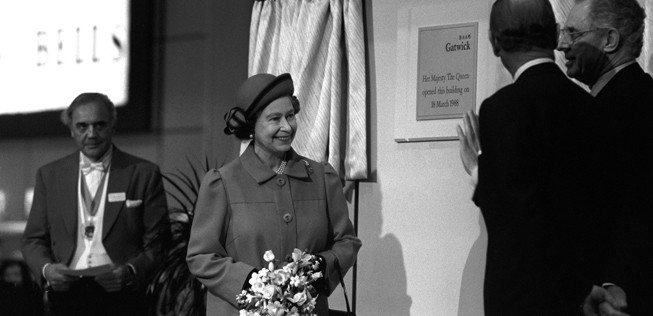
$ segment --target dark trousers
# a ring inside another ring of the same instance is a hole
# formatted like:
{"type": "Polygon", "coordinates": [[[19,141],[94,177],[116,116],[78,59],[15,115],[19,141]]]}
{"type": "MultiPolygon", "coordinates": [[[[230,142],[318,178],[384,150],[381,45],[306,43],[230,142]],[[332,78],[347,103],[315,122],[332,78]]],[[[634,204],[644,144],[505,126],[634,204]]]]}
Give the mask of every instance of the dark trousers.
{"type": "Polygon", "coordinates": [[[129,315],[140,316],[146,314],[146,307],[144,294],[139,291],[125,290],[118,292],[107,292],[91,278],[83,278],[72,284],[69,291],[56,292],[52,290],[48,291],[48,298],[50,311],[52,316],[88,316],[92,315],[105,316],[118,316],[129,315]]]}

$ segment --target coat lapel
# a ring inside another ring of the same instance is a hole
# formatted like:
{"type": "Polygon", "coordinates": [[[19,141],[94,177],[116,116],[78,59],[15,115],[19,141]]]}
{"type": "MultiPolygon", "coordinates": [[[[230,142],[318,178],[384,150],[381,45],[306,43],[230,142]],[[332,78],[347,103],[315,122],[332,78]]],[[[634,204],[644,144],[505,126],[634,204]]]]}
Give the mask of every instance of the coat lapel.
{"type": "Polygon", "coordinates": [[[78,200],[79,196],[77,191],[78,187],[79,169],[79,152],[75,152],[75,153],[67,157],[65,163],[62,168],[58,171],[58,175],[57,179],[59,192],[58,197],[58,204],[61,208],[62,218],[67,231],[73,240],[76,240],[78,217],[78,200]]]}
{"type": "Polygon", "coordinates": [[[113,201],[108,200],[111,194],[121,194],[126,198],[130,180],[132,174],[130,164],[125,160],[125,155],[114,146],[111,164],[106,197],[103,222],[103,234],[102,238],[105,239],[108,233],[112,228],[125,204],[125,200],[113,201]]]}

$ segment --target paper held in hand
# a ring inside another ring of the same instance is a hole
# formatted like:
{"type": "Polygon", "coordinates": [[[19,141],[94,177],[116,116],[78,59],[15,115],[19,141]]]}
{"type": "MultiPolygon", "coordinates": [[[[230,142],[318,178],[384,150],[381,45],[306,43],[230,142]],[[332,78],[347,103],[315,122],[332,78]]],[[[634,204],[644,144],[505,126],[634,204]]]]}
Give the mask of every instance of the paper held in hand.
{"type": "Polygon", "coordinates": [[[110,264],[104,264],[106,265],[102,265],[85,269],[73,270],[74,269],[62,271],[63,274],[71,276],[87,277],[88,276],[95,276],[109,272],[113,270],[114,266],[110,264]]]}

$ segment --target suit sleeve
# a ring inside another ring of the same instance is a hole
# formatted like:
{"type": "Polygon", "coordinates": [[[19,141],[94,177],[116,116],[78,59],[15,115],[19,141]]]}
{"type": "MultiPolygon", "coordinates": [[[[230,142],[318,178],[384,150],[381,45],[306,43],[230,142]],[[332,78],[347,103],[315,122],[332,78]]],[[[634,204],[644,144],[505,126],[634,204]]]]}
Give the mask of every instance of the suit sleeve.
{"type": "Polygon", "coordinates": [[[169,226],[168,213],[165,193],[162,182],[162,176],[157,166],[153,170],[145,175],[146,180],[145,193],[143,196],[143,208],[142,225],[143,229],[142,240],[142,251],[136,256],[126,261],[131,265],[135,268],[137,277],[140,284],[145,284],[156,268],[162,257],[163,242],[169,233],[169,226]]]}
{"type": "Polygon", "coordinates": [[[51,247],[49,225],[47,215],[47,190],[44,182],[42,168],[37,173],[32,206],[22,240],[21,250],[26,261],[35,276],[41,281],[41,270],[45,264],[53,262],[54,258],[51,247]]]}
{"type": "Polygon", "coordinates": [[[209,292],[236,307],[236,296],[240,293],[248,275],[255,268],[243,262],[236,262],[227,252],[224,245],[226,231],[228,226],[230,214],[226,190],[222,181],[220,174],[216,169],[207,173],[202,182],[197,200],[186,259],[191,273],[196,276],[198,280],[206,286],[209,292]]]}
{"type": "Polygon", "coordinates": [[[331,165],[325,163],[325,181],[329,222],[329,233],[327,250],[319,253],[326,261],[327,268],[325,277],[328,281],[328,292],[329,294],[336,288],[340,281],[339,275],[336,269],[336,259],[343,275],[356,263],[357,254],[362,244],[359,238],[356,237],[353,226],[349,217],[348,209],[339,176],[331,165]]]}

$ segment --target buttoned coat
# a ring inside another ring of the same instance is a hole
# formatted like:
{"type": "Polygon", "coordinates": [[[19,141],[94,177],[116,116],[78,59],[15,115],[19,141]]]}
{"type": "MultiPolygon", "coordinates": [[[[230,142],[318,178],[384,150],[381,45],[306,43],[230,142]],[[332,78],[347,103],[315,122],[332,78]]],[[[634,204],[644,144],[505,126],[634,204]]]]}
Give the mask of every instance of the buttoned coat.
{"type": "MultiPolygon", "coordinates": [[[[114,146],[106,192],[102,242],[109,256],[115,264],[131,264],[135,267],[138,284],[144,285],[154,271],[159,253],[159,246],[155,240],[159,233],[169,229],[166,199],[159,170],[155,164],[123,152],[114,146]],[[128,201],[143,201],[140,205],[126,205],[128,201]],[[111,195],[120,197],[114,200],[107,198],[111,195]]],[[[75,252],[79,228],[78,211],[79,151],[41,167],[37,172],[32,206],[22,240],[22,250],[24,258],[36,276],[41,276],[43,266],[47,263],[57,263],[70,264],[75,252]]]]}
{"type": "Polygon", "coordinates": [[[219,315],[239,315],[235,296],[240,293],[251,271],[268,265],[263,258],[264,252],[271,249],[276,256],[279,268],[295,248],[323,256],[327,265],[328,293],[320,293],[315,311],[320,315],[327,315],[327,296],[338,285],[339,278],[335,268],[335,260],[339,262],[343,275],[354,263],[361,243],[354,233],[338,175],[330,165],[318,163],[295,153],[292,149],[288,152],[288,161],[284,174],[278,175],[261,162],[250,145],[241,156],[218,170],[211,170],[205,175],[200,188],[188,249],[187,260],[190,270],[210,291],[209,306],[215,306],[212,312],[219,315]]]}

